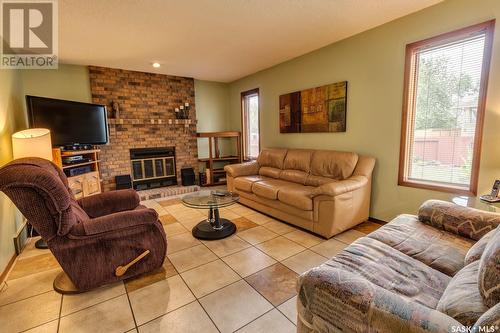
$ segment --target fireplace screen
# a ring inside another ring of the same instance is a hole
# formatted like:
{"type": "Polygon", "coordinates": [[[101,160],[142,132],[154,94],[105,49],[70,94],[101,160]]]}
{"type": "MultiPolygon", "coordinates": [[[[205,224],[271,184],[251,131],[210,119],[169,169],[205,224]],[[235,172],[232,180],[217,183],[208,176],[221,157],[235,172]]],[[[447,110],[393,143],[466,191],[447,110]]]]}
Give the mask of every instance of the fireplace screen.
{"type": "Polygon", "coordinates": [[[167,177],[171,176],[175,176],[175,168],[174,157],[167,157],[163,158],[140,159],[132,160],[132,172],[133,180],[139,180],[159,178],[167,177]]]}
{"type": "Polygon", "coordinates": [[[175,147],[167,147],[165,148],[154,148],[130,149],[132,176],[133,184],[135,189],[143,189],[163,186],[176,185],[175,147]]]}

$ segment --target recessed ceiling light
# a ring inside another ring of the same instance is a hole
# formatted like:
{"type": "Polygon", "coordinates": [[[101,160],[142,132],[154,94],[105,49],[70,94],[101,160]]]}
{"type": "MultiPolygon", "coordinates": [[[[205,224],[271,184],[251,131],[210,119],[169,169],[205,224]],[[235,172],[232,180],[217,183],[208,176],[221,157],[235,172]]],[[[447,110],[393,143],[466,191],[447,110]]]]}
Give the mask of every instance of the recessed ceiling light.
{"type": "Polygon", "coordinates": [[[155,62],[151,65],[155,68],[159,68],[161,66],[160,63],[155,62]]]}

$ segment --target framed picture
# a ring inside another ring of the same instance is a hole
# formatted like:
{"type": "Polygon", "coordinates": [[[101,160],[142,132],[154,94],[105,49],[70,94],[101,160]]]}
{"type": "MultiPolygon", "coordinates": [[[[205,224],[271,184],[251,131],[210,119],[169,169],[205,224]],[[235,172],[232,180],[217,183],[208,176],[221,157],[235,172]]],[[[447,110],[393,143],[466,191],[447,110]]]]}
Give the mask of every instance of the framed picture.
{"type": "Polygon", "coordinates": [[[280,127],[280,133],[299,133],[322,132],[346,132],[347,92],[347,81],[344,81],[323,86],[285,94],[279,97],[280,127]]]}

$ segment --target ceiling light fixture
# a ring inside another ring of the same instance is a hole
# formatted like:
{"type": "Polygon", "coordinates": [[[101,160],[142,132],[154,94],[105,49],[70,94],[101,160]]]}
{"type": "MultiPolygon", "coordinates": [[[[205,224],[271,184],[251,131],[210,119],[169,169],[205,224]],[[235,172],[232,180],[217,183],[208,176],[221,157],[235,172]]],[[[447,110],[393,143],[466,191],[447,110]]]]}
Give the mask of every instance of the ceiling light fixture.
{"type": "Polygon", "coordinates": [[[155,62],[151,65],[155,68],[159,68],[161,66],[160,63],[156,62],[155,62]]]}

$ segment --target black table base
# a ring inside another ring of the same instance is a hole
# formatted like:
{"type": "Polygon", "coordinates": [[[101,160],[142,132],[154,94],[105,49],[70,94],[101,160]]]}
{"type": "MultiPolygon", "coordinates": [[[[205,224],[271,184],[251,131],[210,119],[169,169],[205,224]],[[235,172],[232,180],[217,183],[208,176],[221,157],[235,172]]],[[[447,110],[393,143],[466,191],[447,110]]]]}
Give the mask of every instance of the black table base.
{"type": "Polygon", "coordinates": [[[236,228],[235,224],[228,220],[220,217],[218,208],[210,208],[208,219],[197,224],[192,230],[192,235],[196,238],[206,240],[215,240],[225,238],[231,235],[236,232],[236,228]]]}
{"type": "Polygon", "coordinates": [[[35,247],[39,249],[48,249],[48,244],[42,239],[40,239],[35,242],[35,247]]]}

